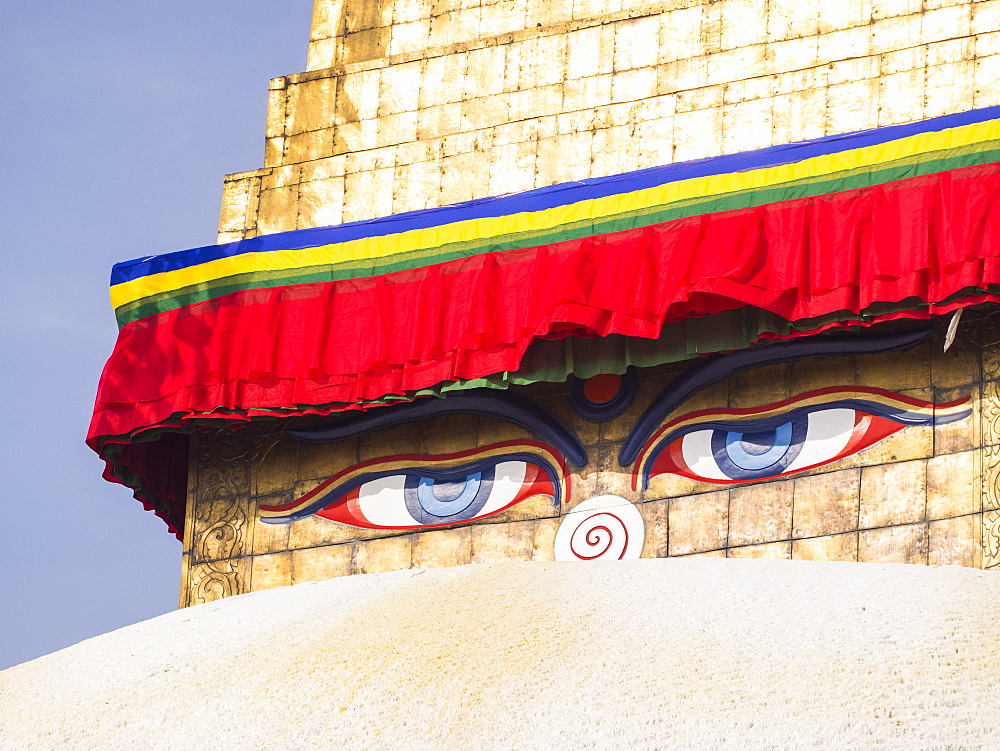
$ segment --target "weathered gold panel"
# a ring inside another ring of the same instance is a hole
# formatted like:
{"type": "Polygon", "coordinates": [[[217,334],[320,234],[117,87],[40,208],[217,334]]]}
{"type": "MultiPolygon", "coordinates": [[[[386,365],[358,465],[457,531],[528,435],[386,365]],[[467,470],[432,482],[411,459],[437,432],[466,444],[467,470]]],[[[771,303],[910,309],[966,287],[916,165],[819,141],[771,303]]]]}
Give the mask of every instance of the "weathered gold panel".
{"type": "Polygon", "coordinates": [[[861,474],[859,470],[847,469],[794,479],[794,496],[792,536],[796,538],[825,536],[857,529],[860,497],[861,474]]]}
{"type": "Polygon", "coordinates": [[[928,524],[912,524],[869,530],[862,530],[859,534],[858,560],[862,562],[884,562],[918,564],[926,564],[928,549],[928,524]]]}
{"type": "Polygon", "coordinates": [[[670,532],[669,537],[668,556],[681,555],[726,547],[728,524],[729,491],[725,490],[672,499],[670,502],[668,522],[670,532]]]}
{"type": "Polygon", "coordinates": [[[455,4],[389,0],[351,4],[338,0],[317,0],[306,72],[273,79],[268,109],[266,166],[306,163],[344,153],[362,153],[381,147],[421,143],[428,147],[420,160],[405,158],[389,166],[385,178],[340,194],[324,191],[329,202],[323,211],[296,205],[312,200],[310,191],[279,193],[241,207],[235,194],[227,193],[222,232],[228,238],[284,229],[293,215],[304,228],[601,175],[929,117],[997,103],[994,82],[1000,69],[1000,19],[991,2],[956,2],[945,7],[847,0],[764,4],[735,0],[648,3],[538,3],[531,0],[455,4]],[[444,177],[433,189],[416,175],[444,177]],[[453,151],[457,139],[468,147],[453,151]],[[382,189],[392,200],[381,202],[382,189]]]}
{"type": "Polygon", "coordinates": [[[793,487],[793,481],[777,481],[755,485],[735,487],[730,491],[730,516],[728,542],[729,546],[740,546],[776,540],[786,540],[791,538],[793,487]]]}
{"type": "Polygon", "coordinates": [[[856,561],[858,557],[858,532],[792,540],[792,558],[800,560],[827,561],[856,561]]]}

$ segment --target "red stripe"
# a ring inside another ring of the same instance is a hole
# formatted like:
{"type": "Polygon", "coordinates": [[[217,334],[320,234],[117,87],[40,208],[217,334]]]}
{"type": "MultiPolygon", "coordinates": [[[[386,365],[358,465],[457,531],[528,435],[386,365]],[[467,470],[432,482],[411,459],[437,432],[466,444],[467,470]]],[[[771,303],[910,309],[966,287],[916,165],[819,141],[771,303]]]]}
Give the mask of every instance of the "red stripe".
{"type": "Polygon", "coordinates": [[[120,435],[170,420],[176,414],[204,413],[220,407],[240,410],[360,401],[423,388],[444,381],[516,370],[532,339],[570,332],[656,337],[663,323],[753,304],[793,321],[913,297],[932,303],[968,287],[1000,283],[997,261],[1000,165],[987,165],[826,196],[690,218],[636,230],[510,252],[490,254],[374,278],[241,292],[144,319],[124,327],[102,377],[90,437],[120,435]]]}

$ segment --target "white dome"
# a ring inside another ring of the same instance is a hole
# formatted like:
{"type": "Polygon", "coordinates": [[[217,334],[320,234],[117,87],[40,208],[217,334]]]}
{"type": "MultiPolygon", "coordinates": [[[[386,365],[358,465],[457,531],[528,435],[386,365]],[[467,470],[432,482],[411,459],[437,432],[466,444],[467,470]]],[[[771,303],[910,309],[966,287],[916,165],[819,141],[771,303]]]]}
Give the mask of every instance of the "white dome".
{"type": "Polygon", "coordinates": [[[4,748],[283,749],[314,748],[468,749],[643,748],[902,748],[1000,745],[1000,576],[970,569],[871,564],[709,559],[705,558],[589,563],[509,563],[358,576],[250,594],[173,613],[96,638],[0,673],[0,743],[4,748]]]}

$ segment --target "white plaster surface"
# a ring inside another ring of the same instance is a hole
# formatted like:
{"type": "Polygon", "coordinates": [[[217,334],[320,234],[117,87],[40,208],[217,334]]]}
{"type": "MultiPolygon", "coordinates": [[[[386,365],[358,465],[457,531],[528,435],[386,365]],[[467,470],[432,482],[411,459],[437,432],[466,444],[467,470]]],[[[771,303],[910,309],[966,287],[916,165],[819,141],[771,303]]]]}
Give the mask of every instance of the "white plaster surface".
{"type": "Polygon", "coordinates": [[[179,611],[99,637],[0,673],[0,746],[6,749],[40,748],[247,749],[350,748],[434,749],[689,748],[999,748],[1000,737],[1000,575],[964,568],[703,558],[589,563],[509,563],[358,576],[255,593],[179,611]]]}

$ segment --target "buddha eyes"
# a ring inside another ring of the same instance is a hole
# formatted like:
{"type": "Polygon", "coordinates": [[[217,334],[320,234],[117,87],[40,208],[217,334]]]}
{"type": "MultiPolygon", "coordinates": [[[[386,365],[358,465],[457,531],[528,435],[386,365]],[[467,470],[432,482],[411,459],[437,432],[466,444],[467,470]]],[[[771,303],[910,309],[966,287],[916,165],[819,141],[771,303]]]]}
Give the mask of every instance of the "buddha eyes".
{"type": "MultiPolygon", "coordinates": [[[[939,405],[876,388],[828,388],[762,407],[749,409],[710,409],[687,413],[664,424],[646,441],[633,466],[633,488],[647,490],[651,478],[670,473],[713,484],[747,483],[785,476],[824,466],[861,451],[908,426],[932,426],[963,419],[972,413],[967,399],[939,405]]],[[[260,521],[285,524],[312,515],[348,526],[367,529],[415,530],[467,523],[496,515],[534,496],[549,496],[556,506],[569,497],[568,472],[558,451],[538,441],[512,441],[453,454],[437,456],[403,455],[372,460],[344,469],[288,503],[260,506],[260,521]]]]}
{"type": "Polygon", "coordinates": [[[641,479],[644,489],[651,478],[664,474],[675,474],[710,483],[740,483],[778,477],[820,467],[859,452],[909,425],[935,425],[964,418],[972,411],[965,406],[966,401],[937,405],[879,389],[824,389],[761,408],[740,410],[705,410],[682,416],[666,424],[647,443],[636,465],[636,482],[641,479]]]}
{"type": "Polygon", "coordinates": [[[317,488],[288,504],[261,507],[261,520],[272,523],[288,522],[312,514],[348,526],[373,529],[415,529],[470,522],[499,513],[535,495],[550,495],[556,503],[563,497],[566,474],[557,455],[544,444],[523,442],[515,444],[500,444],[482,449],[444,456],[404,456],[382,459],[352,467],[321,483],[317,488]]]}
{"type": "Polygon", "coordinates": [[[817,467],[856,452],[901,429],[903,425],[849,407],[835,407],[794,414],[790,419],[750,420],[745,422],[719,423],[717,427],[692,431],[675,439],[659,454],[651,469],[651,476],[671,472],[709,481],[736,482],[764,479],[817,467]]]}

